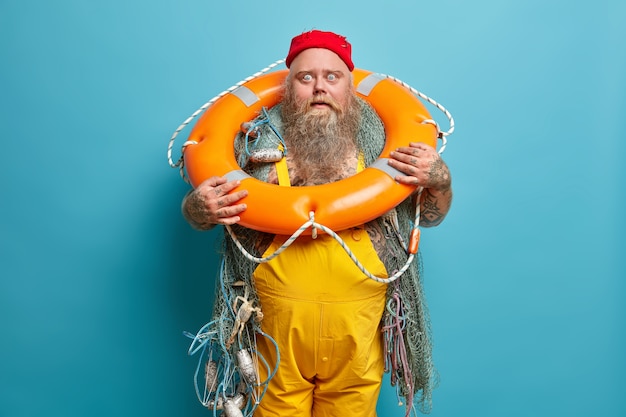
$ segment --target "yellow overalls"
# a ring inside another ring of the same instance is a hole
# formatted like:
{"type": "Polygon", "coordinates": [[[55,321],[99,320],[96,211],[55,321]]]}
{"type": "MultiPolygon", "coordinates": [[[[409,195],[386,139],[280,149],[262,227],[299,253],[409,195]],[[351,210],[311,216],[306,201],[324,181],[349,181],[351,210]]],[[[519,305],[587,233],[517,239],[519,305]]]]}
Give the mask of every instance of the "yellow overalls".
{"type": "MultiPolygon", "coordinates": [[[[257,417],[328,417],[376,417],[376,404],[380,389],[384,366],[382,337],[379,326],[385,303],[386,285],[371,280],[362,273],[335,240],[327,234],[319,234],[317,238],[302,236],[281,254],[269,262],[259,265],[253,274],[264,315],[261,325],[263,330],[274,338],[279,347],[280,364],[255,415],[257,417]]],[[[365,267],[376,276],[386,277],[387,273],[363,227],[344,230],[338,233],[365,267]]],[[[257,339],[259,352],[271,363],[276,363],[274,344],[261,337],[257,339]]],[[[264,257],[277,250],[288,237],[277,235],[264,257]]],[[[280,181],[282,186],[288,176],[285,164],[276,163],[280,181]]],[[[261,381],[267,378],[267,370],[260,365],[261,381]]]]}

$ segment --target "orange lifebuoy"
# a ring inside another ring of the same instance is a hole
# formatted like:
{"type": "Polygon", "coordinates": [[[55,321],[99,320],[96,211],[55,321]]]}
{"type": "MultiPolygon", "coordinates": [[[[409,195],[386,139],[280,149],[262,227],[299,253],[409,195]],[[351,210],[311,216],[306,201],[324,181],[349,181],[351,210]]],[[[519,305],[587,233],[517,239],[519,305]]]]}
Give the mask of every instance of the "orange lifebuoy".
{"type": "Polygon", "coordinates": [[[288,70],[277,71],[254,78],[216,101],[201,117],[192,130],[188,140],[198,142],[187,147],[184,153],[184,163],[192,186],[196,187],[205,180],[213,176],[225,176],[231,179],[237,178],[241,180],[240,189],[248,189],[248,196],[241,201],[249,207],[241,215],[240,225],[267,233],[290,235],[310,219],[309,212],[314,212],[315,221],[336,231],[354,227],[377,218],[404,200],[414,191],[415,187],[397,183],[394,179],[395,171],[386,163],[391,151],[402,146],[408,146],[409,142],[422,142],[435,147],[438,133],[436,126],[430,123],[422,123],[432,118],[421,101],[406,88],[393,80],[362,69],[354,69],[353,79],[357,94],[373,107],[385,126],[386,142],[379,158],[375,163],[354,176],[332,183],[314,186],[284,187],[260,181],[243,172],[237,163],[234,153],[234,141],[242,122],[254,119],[263,107],[272,107],[279,102],[288,70]]]}

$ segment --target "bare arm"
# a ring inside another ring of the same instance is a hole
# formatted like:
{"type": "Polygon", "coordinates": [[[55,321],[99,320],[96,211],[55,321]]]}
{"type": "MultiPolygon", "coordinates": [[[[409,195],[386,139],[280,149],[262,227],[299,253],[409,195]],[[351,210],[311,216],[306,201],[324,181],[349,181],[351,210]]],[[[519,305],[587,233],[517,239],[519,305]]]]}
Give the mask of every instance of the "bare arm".
{"type": "Polygon", "coordinates": [[[246,208],[246,204],[238,204],[238,201],[247,196],[247,190],[242,190],[229,194],[234,189],[241,183],[238,181],[228,181],[223,177],[213,177],[206,180],[195,189],[190,191],[183,199],[182,206],[182,212],[184,217],[191,226],[198,230],[209,230],[217,224],[230,225],[236,223],[240,220],[239,214],[243,212],[246,208]]]}
{"type": "Polygon", "coordinates": [[[452,197],[451,176],[448,168],[437,151],[431,146],[421,143],[411,143],[409,147],[402,147],[391,153],[389,164],[405,174],[396,177],[397,182],[424,187],[420,202],[420,224],[425,227],[438,226],[443,220],[451,207],[452,197]]]}

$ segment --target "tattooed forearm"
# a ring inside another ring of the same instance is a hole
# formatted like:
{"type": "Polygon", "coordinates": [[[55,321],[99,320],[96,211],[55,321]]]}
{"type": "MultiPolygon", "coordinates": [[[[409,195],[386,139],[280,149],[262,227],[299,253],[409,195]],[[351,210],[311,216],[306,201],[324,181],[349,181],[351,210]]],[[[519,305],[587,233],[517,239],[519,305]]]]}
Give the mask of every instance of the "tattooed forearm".
{"type": "Polygon", "coordinates": [[[449,209],[451,201],[452,195],[451,189],[449,188],[444,191],[435,191],[431,189],[423,189],[420,207],[420,225],[426,227],[431,227],[439,225],[445,217],[449,209]]]}
{"type": "Polygon", "coordinates": [[[420,204],[420,224],[425,227],[431,227],[439,225],[443,220],[447,214],[451,204],[452,194],[450,173],[448,168],[440,156],[432,161],[428,174],[428,185],[422,192],[420,204]]]}

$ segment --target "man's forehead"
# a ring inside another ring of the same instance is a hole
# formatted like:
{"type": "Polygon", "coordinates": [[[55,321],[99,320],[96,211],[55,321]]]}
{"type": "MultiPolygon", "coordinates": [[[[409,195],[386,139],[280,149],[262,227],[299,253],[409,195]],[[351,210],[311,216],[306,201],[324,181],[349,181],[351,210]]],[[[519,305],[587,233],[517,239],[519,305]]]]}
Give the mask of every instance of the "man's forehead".
{"type": "Polygon", "coordinates": [[[297,73],[303,71],[314,72],[343,72],[348,73],[349,69],[343,60],[335,53],[329,50],[321,48],[310,48],[300,53],[293,61],[290,67],[290,71],[293,73],[297,73]]]}

